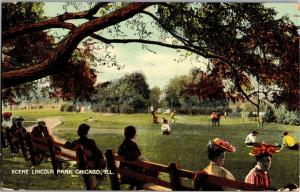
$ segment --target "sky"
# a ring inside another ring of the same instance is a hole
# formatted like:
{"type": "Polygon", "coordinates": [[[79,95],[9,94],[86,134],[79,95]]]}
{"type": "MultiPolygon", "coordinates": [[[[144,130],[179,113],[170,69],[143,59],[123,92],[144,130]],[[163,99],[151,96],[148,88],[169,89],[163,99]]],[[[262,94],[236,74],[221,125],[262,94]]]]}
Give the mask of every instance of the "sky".
{"type": "MultiPolygon", "coordinates": [[[[97,82],[101,82],[110,81],[121,77],[126,74],[139,71],[144,73],[150,88],[158,86],[162,89],[168,84],[169,80],[176,76],[187,75],[193,67],[198,67],[205,69],[208,62],[205,58],[198,58],[194,55],[183,61],[179,62],[176,62],[182,58],[180,54],[184,53],[184,51],[180,53],[176,50],[159,46],[151,45],[148,48],[153,51],[148,51],[142,48],[142,45],[137,43],[130,44],[116,44],[108,50],[113,54],[116,55],[116,61],[123,67],[119,70],[115,67],[109,67],[101,66],[97,69],[102,73],[98,74],[97,82]]],[[[300,11],[299,4],[291,3],[265,3],[265,6],[274,8],[278,13],[278,17],[287,16],[297,25],[300,26],[300,11]]],[[[46,2],[44,7],[45,15],[48,16],[55,16],[64,13],[62,3],[56,2],[46,2]]],[[[56,30],[57,33],[62,34],[66,34],[68,30],[56,30]]],[[[155,31],[152,25],[147,27],[154,32],[153,38],[155,39],[155,31]]],[[[130,30],[125,28],[120,28],[127,34],[131,33],[130,30]]],[[[101,51],[96,54],[101,58],[101,51]]],[[[149,23],[146,17],[144,22],[149,23]]],[[[105,32],[101,34],[106,36],[105,32]]],[[[79,22],[73,24],[80,24],[79,22]]],[[[133,37],[135,35],[129,34],[133,37]]],[[[67,12],[73,11],[71,10],[67,12]]]]}

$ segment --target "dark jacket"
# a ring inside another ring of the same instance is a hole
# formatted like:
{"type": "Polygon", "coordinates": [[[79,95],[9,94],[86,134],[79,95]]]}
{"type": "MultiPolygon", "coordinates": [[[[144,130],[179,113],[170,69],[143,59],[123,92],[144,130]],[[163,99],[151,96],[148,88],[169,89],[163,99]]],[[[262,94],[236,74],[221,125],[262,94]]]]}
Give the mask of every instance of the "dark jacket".
{"type": "Polygon", "coordinates": [[[81,137],[78,139],[73,141],[72,144],[72,148],[73,148],[79,145],[79,144],[83,146],[84,150],[85,150],[89,153],[86,153],[86,157],[88,161],[92,161],[95,162],[95,167],[92,168],[103,169],[104,169],[106,165],[102,151],[98,148],[94,140],[86,137],[81,137]]]}
{"type": "Polygon", "coordinates": [[[123,157],[125,160],[132,161],[138,160],[138,158],[141,154],[141,153],[136,143],[130,140],[125,138],[122,144],[119,146],[118,151],[118,155],[123,157]]]}

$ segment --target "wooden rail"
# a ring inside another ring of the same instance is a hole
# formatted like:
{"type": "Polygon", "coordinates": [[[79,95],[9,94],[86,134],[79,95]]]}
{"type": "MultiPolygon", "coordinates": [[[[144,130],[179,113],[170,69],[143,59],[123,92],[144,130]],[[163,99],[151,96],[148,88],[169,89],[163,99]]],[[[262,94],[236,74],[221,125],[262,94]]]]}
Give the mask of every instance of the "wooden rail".
{"type": "MultiPolygon", "coordinates": [[[[121,157],[114,153],[112,149],[108,149],[105,153],[107,164],[107,168],[114,174],[109,174],[111,187],[112,190],[120,190],[120,187],[123,183],[120,176],[124,176],[138,180],[144,183],[144,189],[149,190],[157,190],[161,191],[165,190],[184,191],[195,190],[195,186],[198,190],[202,190],[206,184],[230,188],[239,190],[256,191],[266,190],[265,188],[243,182],[244,181],[232,180],[226,179],[206,174],[205,172],[197,173],[199,177],[196,181],[197,183],[194,182],[195,172],[189,170],[181,169],[178,163],[170,163],[168,166],[147,161],[127,161],[121,157]],[[117,162],[132,166],[138,167],[139,169],[144,171],[131,170],[127,168],[121,168],[117,166],[117,162]],[[170,177],[163,179],[158,176],[154,176],[153,174],[149,174],[149,172],[165,173],[170,177]],[[184,181],[190,181],[191,185],[187,185],[184,181]]],[[[86,155],[92,152],[86,150],[80,145],[74,150],[67,149],[64,144],[59,141],[55,141],[51,136],[44,139],[32,137],[30,133],[27,133],[26,140],[28,150],[31,156],[31,161],[33,165],[37,164],[34,151],[38,149],[50,155],[54,174],[58,174],[59,164],[59,159],[63,157],[68,160],[76,160],[78,169],[87,170],[94,165],[95,162],[87,160],[86,155]]],[[[89,175],[83,175],[85,185],[87,190],[93,190],[95,185],[89,175]]]]}

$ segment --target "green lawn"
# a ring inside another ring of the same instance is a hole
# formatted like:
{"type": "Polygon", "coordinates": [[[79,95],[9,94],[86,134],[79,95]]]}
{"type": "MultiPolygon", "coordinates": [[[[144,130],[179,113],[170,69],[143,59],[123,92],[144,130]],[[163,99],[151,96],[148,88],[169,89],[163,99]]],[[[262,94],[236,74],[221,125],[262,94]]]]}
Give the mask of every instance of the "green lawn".
{"type": "MultiPolygon", "coordinates": [[[[60,116],[64,120],[63,124],[54,129],[54,133],[60,137],[67,139],[71,141],[77,137],[76,132],[79,124],[90,117],[93,117],[94,122],[88,122],[91,126],[90,137],[94,139],[103,152],[110,147],[116,150],[123,140],[123,128],[129,125],[134,125],[137,129],[137,142],[144,156],[149,160],[157,163],[168,164],[171,162],[176,162],[180,164],[182,168],[193,170],[203,169],[208,163],[206,152],[206,146],[209,140],[215,137],[223,138],[229,141],[236,147],[237,151],[234,153],[227,154],[225,167],[239,180],[243,180],[255,162],[254,158],[248,155],[250,149],[244,145],[244,139],[251,130],[255,129],[259,131],[259,138],[263,141],[271,143],[281,143],[281,134],[284,130],[288,130],[299,142],[299,127],[295,126],[285,126],[277,124],[267,124],[263,127],[259,127],[253,122],[244,122],[240,119],[226,118],[221,119],[221,127],[211,127],[208,116],[198,116],[176,115],[177,120],[176,124],[171,124],[172,134],[168,136],[161,135],[160,125],[150,125],[150,114],[117,114],[110,116],[105,114],[89,112],[83,113],[74,113],[60,112],[56,109],[40,109],[38,110],[23,110],[13,111],[13,115],[23,115],[26,120],[33,120],[37,118],[52,116],[60,116]]],[[[3,187],[27,189],[79,189],[84,189],[79,177],[72,177],[69,175],[61,175],[58,177],[47,175],[38,176],[34,175],[11,175],[10,170],[26,166],[20,157],[11,158],[7,157],[8,152],[4,149],[3,153],[4,157],[2,161],[3,181],[3,187]]],[[[288,183],[295,183],[299,184],[299,152],[293,151],[285,150],[273,156],[272,165],[270,172],[271,185],[276,188],[282,187],[288,183]]],[[[109,189],[108,181],[105,181],[103,189],[109,189]]],[[[41,166],[51,167],[51,163],[45,163],[41,166]]],[[[160,119],[164,115],[159,115],[160,119]]],[[[165,117],[170,118],[166,114],[165,117]]]]}

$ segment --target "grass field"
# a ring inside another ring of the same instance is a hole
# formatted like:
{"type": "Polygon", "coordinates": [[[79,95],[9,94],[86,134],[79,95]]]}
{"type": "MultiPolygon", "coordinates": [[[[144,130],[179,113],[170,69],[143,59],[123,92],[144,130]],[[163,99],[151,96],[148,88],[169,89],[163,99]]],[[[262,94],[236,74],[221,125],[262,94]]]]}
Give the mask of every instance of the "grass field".
{"type": "MultiPolygon", "coordinates": [[[[221,119],[221,127],[212,127],[208,116],[199,116],[177,115],[177,120],[176,124],[171,124],[172,134],[168,136],[162,135],[160,129],[160,125],[150,125],[150,114],[107,114],[88,112],[82,113],[62,112],[58,112],[58,109],[41,109],[37,110],[21,110],[13,111],[13,115],[22,115],[27,120],[34,120],[38,118],[53,116],[59,116],[65,122],[54,129],[54,134],[71,141],[77,137],[76,133],[79,124],[90,117],[95,120],[87,123],[92,127],[89,133],[90,138],[95,139],[98,145],[103,152],[109,148],[116,150],[123,140],[123,131],[125,126],[134,125],[137,129],[137,142],[144,156],[149,160],[157,163],[166,164],[173,162],[179,163],[183,169],[196,170],[203,169],[208,163],[206,151],[206,147],[209,140],[218,137],[226,139],[236,147],[236,153],[227,153],[225,166],[238,180],[243,180],[253,165],[255,161],[253,157],[249,156],[250,148],[246,147],[244,143],[244,139],[251,130],[256,129],[259,133],[259,139],[268,143],[281,143],[281,134],[285,129],[299,141],[299,127],[295,126],[288,126],[271,123],[267,124],[263,127],[257,127],[256,123],[247,121],[243,123],[241,119],[235,119],[233,118],[221,119]]],[[[4,149],[3,154],[2,165],[3,187],[25,189],[64,189],[68,190],[85,189],[81,181],[80,183],[80,178],[69,175],[60,175],[56,177],[49,175],[12,175],[10,170],[15,169],[24,169],[27,167],[21,157],[10,158],[6,149],[4,149]]],[[[288,183],[295,183],[299,184],[299,152],[286,149],[273,156],[272,165],[270,172],[271,186],[279,189],[288,183]]],[[[47,167],[51,169],[51,163],[45,163],[35,169],[47,167]]],[[[103,189],[109,189],[109,181],[105,181],[103,189]]],[[[163,116],[169,118],[168,114],[163,116]]],[[[158,116],[161,119],[163,115],[158,116]]]]}

